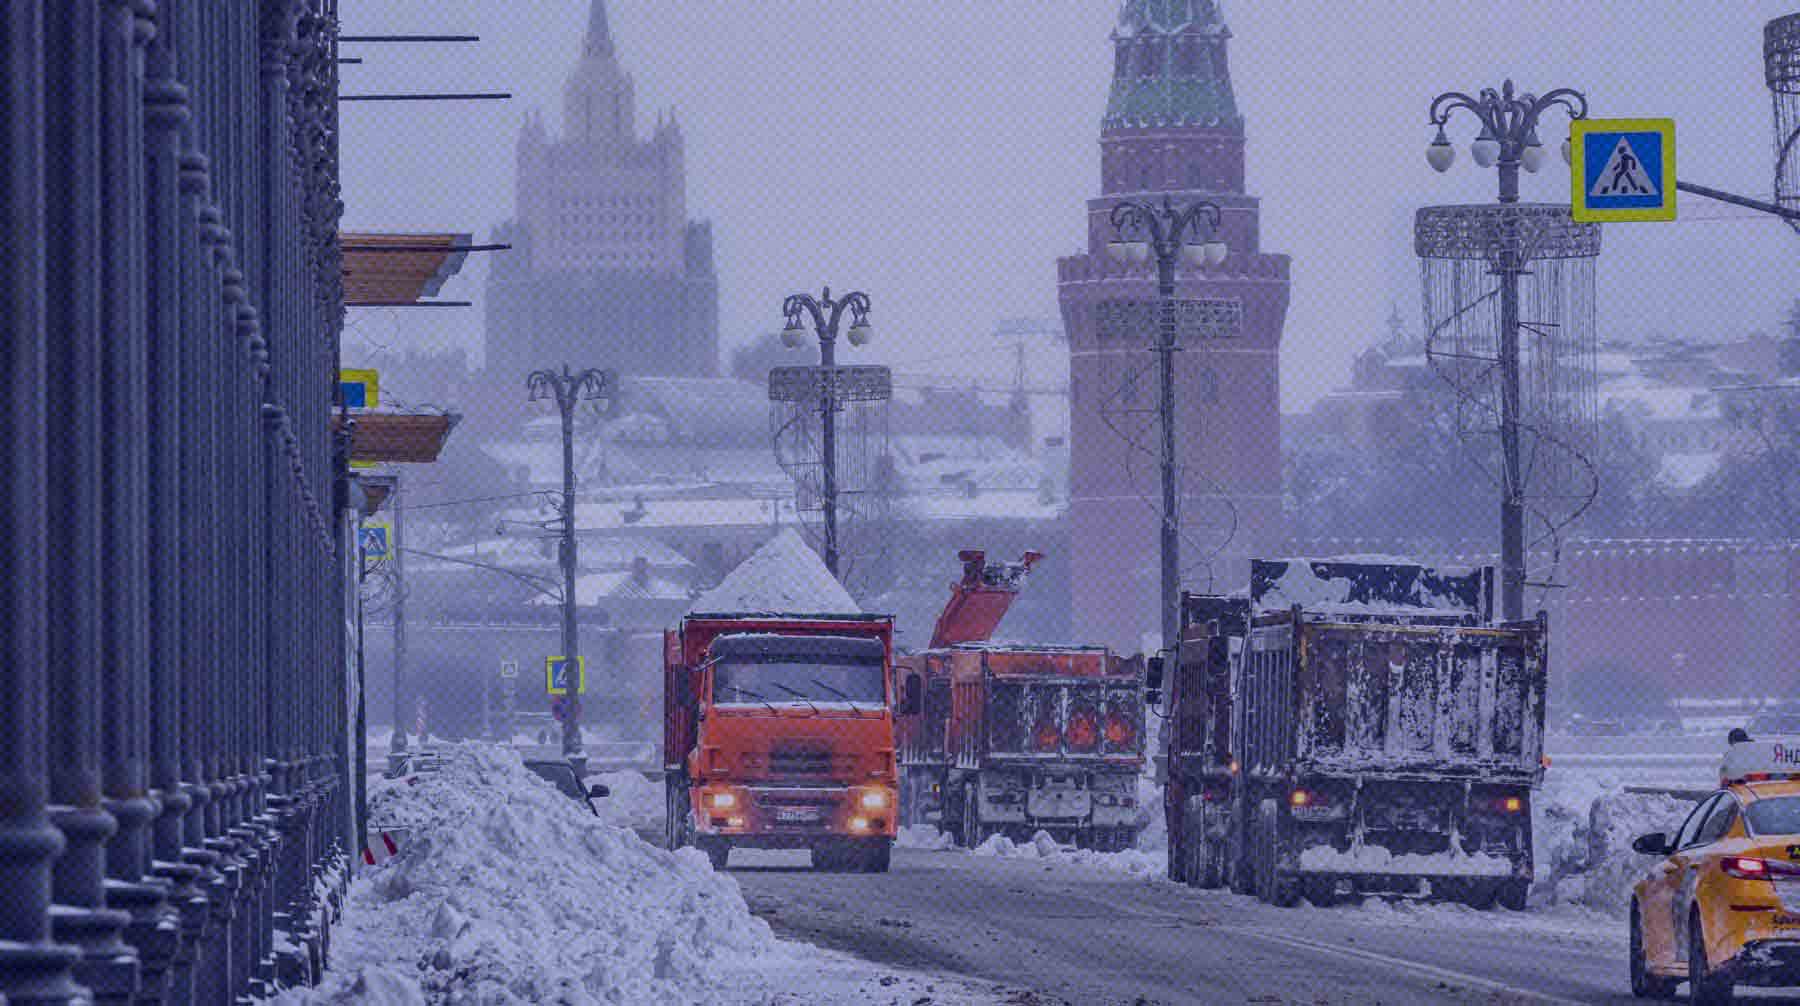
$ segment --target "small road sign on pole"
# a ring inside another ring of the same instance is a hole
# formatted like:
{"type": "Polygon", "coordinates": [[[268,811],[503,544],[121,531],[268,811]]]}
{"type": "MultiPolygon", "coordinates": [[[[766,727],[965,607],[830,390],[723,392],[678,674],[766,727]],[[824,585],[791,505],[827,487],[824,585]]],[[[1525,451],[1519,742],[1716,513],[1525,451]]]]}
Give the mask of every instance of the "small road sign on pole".
{"type": "Polygon", "coordinates": [[[371,369],[340,369],[340,384],[344,407],[352,409],[373,409],[379,406],[379,378],[378,371],[371,369]]]}
{"type": "Polygon", "coordinates": [[[586,689],[585,672],[585,658],[581,657],[572,658],[553,656],[546,659],[546,689],[548,694],[554,696],[563,696],[573,694],[585,694],[586,689]]]}
{"type": "Polygon", "coordinates": [[[1621,222],[1672,221],[1677,219],[1676,194],[1677,188],[1675,126],[1673,119],[1578,119],[1571,122],[1572,216],[1578,222],[1621,222]]]}
{"type": "Polygon", "coordinates": [[[358,538],[365,560],[383,560],[391,557],[391,548],[392,532],[390,526],[383,524],[365,524],[358,530],[358,538]]]}
{"type": "Polygon", "coordinates": [[[503,661],[500,666],[499,676],[508,679],[517,678],[519,674],[519,667],[517,661],[503,661]]]}

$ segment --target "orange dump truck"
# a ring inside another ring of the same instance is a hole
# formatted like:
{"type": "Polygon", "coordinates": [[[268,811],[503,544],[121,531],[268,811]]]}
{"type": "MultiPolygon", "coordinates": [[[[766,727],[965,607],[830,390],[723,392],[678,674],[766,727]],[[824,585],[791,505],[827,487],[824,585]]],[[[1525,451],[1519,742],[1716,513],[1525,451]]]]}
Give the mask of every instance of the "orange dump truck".
{"type": "Polygon", "coordinates": [[[695,846],[706,852],[716,868],[724,868],[732,848],[809,849],[815,869],[886,872],[895,835],[898,797],[892,707],[892,618],[870,615],[690,614],[665,637],[665,754],[669,847],[695,846]]]}
{"type": "Polygon", "coordinates": [[[1144,763],[1145,682],[1141,662],[1122,660],[1103,648],[997,644],[988,641],[1037,555],[1030,552],[1017,564],[986,564],[982,552],[961,553],[964,569],[927,650],[901,658],[902,697],[898,720],[902,807],[906,824],[937,824],[968,847],[999,833],[1023,841],[1039,830],[1086,847],[1114,849],[1129,847],[1136,834],[1136,779],[1144,763]]]}

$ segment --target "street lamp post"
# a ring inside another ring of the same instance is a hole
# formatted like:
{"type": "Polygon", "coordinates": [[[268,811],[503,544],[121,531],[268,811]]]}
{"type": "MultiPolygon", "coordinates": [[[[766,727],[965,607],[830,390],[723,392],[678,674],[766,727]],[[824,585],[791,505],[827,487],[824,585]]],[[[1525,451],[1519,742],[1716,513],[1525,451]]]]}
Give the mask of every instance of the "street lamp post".
{"type": "MultiPolygon", "coordinates": [[[[600,399],[608,393],[613,383],[610,372],[590,368],[574,374],[565,363],[560,372],[546,368],[528,374],[527,383],[531,401],[553,400],[560,412],[563,453],[562,538],[558,552],[563,576],[563,588],[561,600],[563,657],[571,662],[579,659],[579,648],[575,583],[577,564],[577,545],[575,531],[575,483],[573,441],[573,416],[579,401],[600,399]]],[[[573,761],[580,759],[582,748],[579,718],[580,705],[578,696],[568,703],[563,721],[563,755],[573,761]]]]}
{"type": "Polygon", "coordinates": [[[864,346],[874,333],[867,319],[871,304],[866,294],[854,291],[834,301],[827,286],[818,299],[804,293],[791,295],[784,300],[783,309],[786,321],[780,337],[788,349],[803,346],[806,332],[804,321],[809,316],[820,347],[820,393],[823,519],[825,543],[824,563],[835,578],[839,575],[839,545],[837,531],[837,491],[835,415],[838,407],[834,384],[835,347],[840,321],[845,310],[851,311],[852,323],[846,335],[852,346],[864,346]]]}
{"type": "Polygon", "coordinates": [[[1162,649],[1173,650],[1178,642],[1180,606],[1180,520],[1175,438],[1175,384],[1173,364],[1177,338],[1175,279],[1176,263],[1184,257],[1193,265],[1210,267],[1220,265],[1228,255],[1228,247],[1216,237],[1220,224],[1220,206],[1201,200],[1179,209],[1165,196],[1160,205],[1151,201],[1123,201],[1114,206],[1110,219],[1119,239],[1109,243],[1108,251],[1117,261],[1143,264],[1154,256],[1158,270],[1159,321],[1154,349],[1159,356],[1162,502],[1160,530],[1162,649]],[[1189,237],[1201,238],[1204,223],[1205,242],[1190,242],[1189,237]]]}
{"type": "MultiPolygon", "coordinates": [[[[1472,112],[1482,127],[1471,147],[1471,155],[1479,167],[1498,167],[1498,202],[1504,205],[1518,204],[1520,169],[1534,173],[1542,168],[1545,156],[1538,132],[1539,119],[1544,111],[1561,106],[1573,120],[1587,116],[1587,101],[1582,93],[1562,87],[1542,95],[1516,94],[1512,80],[1505,81],[1502,90],[1483,89],[1477,97],[1454,91],[1439,95],[1430,105],[1430,122],[1438,131],[1426,154],[1429,164],[1439,172],[1448,171],[1456,156],[1444,128],[1457,110],[1472,112]]],[[[1502,613],[1507,621],[1524,618],[1524,480],[1520,444],[1521,389],[1520,384],[1520,278],[1530,262],[1518,222],[1501,221],[1493,266],[1500,279],[1501,305],[1499,363],[1502,384],[1500,427],[1504,486],[1501,517],[1502,613]]],[[[1561,145],[1565,163],[1571,158],[1568,140],[1561,145]]]]}

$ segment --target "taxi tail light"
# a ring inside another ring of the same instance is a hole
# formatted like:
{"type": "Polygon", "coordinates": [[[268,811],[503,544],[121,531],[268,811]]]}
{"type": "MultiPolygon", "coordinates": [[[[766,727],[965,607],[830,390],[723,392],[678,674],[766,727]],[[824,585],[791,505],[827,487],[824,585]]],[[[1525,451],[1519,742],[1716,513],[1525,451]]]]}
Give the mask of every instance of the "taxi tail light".
{"type": "Polygon", "coordinates": [[[1776,860],[1768,860],[1751,857],[1723,857],[1720,862],[1721,869],[1728,875],[1739,879],[1756,880],[1769,880],[1777,877],[1786,878],[1800,877],[1800,864],[1794,864],[1776,860]]]}

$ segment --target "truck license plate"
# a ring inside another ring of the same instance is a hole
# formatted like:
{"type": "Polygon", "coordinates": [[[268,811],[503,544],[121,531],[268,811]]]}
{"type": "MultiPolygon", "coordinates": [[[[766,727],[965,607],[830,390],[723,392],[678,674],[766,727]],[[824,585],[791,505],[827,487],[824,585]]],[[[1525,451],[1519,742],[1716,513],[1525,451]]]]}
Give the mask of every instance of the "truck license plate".
{"type": "Polygon", "coordinates": [[[795,823],[809,823],[818,821],[821,815],[819,810],[815,808],[778,808],[775,813],[775,817],[778,822],[795,823]]]}

